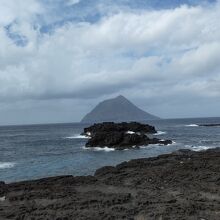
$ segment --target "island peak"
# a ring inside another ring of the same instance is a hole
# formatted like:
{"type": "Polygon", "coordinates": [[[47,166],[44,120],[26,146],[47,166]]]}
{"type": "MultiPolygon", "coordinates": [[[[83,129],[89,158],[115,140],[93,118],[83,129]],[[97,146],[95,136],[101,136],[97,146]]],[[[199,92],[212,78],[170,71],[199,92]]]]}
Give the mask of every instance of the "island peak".
{"type": "Polygon", "coordinates": [[[160,118],[144,111],[135,105],[122,95],[117,96],[117,97],[105,100],[101,102],[89,113],[80,121],[83,123],[87,123],[108,122],[123,122],[121,121],[127,122],[136,121],[155,120],[160,118]]]}

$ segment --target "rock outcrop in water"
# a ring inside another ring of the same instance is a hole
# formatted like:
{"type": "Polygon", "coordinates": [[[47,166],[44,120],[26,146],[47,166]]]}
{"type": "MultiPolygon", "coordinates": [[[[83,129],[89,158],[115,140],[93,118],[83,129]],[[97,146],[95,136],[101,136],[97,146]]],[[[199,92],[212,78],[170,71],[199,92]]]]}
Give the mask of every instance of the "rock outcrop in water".
{"type": "Polygon", "coordinates": [[[131,148],[137,148],[144,145],[146,146],[150,144],[158,144],[165,145],[172,144],[172,140],[162,140],[155,138],[150,138],[145,134],[151,134],[156,133],[156,129],[152,126],[135,122],[126,123],[126,122],[121,123],[107,122],[96,124],[84,129],[83,135],[89,136],[90,138],[86,144],[86,147],[103,147],[101,148],[107,147],[114,148],[120,150],[131,148]]]}
{"type": "Polygon", "coordinates": [[[142,134],[149,133],[153,133],[151,134],[157,133],[155,127],[147,124],[143,124],[136,122],[124,122],[120,123],[108,122],[104,122],[102,123],[97,123],[89,127],[85,128],[84,127],[84,131],[83,135],[87,135],[90,134],[90,136],[94,136],[96,133],[101,132],[127,132],[129,131],[142,134]]]}
{"type": "Polygon", "coordinates": [[[136,106],[124,97],[120,95],[120,96],[117,97],[112,99],[106,100],[100,103],[89,113],[80,121],[83,123],[88,123],[107,122],[111,121],[115,122],[128,121],[126,122],[134,121],[155,120],[160,118],[146,112],[142,110],[136,106]]]}
{"type": "Polygon", "coordinates": [[[5,220],[31,220],[74,220],[117,220],[121,219],[132,220],[141,220],[145,219],[149,220],[174,219],[192,220],[196,219],[201,220],[220,220],[220,149],[214,149],[203,152],[194,152],[185,150],[153,158],[144,159],[137,159],[122,163],[114,167],[110,166],[101,168],[97,170],[94,176],[81,176],[77,177],[69,176],[55,177],[29,181],[8,184],[0,183],[0,198],[0,219],[5,220]]]}
{"type": "Polygon", "coordinates": [[[207,127],[220,127],[220,124],[201,124],[198,126],[207,127]]]}

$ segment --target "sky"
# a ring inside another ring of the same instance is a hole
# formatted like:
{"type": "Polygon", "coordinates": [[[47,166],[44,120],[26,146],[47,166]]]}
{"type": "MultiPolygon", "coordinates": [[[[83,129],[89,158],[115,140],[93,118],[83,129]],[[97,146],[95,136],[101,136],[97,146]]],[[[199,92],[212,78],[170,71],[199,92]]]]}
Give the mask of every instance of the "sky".
{"type": "Polygon", "coordinates": [[[123,95],[144,110],[163,118],[208,117],[220,116],[220,12],[220,0],[162,0],[37,0],[0,0],[0,125],[67,122],[77,122],[99,102],[105,99],[114,97],[120,94],[123,95]]]}

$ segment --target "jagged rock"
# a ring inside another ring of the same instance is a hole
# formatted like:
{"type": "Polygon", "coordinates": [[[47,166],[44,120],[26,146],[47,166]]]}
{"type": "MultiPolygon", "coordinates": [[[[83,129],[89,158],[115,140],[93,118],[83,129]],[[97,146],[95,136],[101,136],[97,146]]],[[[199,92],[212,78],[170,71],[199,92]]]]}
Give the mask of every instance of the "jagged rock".
{"type": "Polygon", "coordinates": [[[131,148],[137,148],[144,145],[154,144],[158,144],[167,145],[173,142],[170,140],[162,140],[155,138],[150,138],[145,134],[147,133],[149,134],[156,133],[156,129],[152,126],[135,122],[127,123],[126,122],[120,123],[106,122],[104,123],[95,124],[87,128],[85,128],[83,134],[89,136],[90,138],[86,144],[86,147],[107,147],[114,148],[120,150],[131,148]]]}
{"type": "Polygon", "coordinates": [[[152,126],[147,124],[143,124],[136,122],[129,122],[131,123],[125,122],[120,123],[108,122],[104,122],[102,123],[96,123],[93,125],[84,129],[83,135],[87,135],[92,136],[96,133],[99,132],[127,132],[129,131],[143,133],[157,133],[156,129],[152,126]]]}
{"type": "Polygon", "coordinates": [[[0,197],[4,196],[4,195],[6,191],[6,184],[2,181],[0,181],[0,197]]]}

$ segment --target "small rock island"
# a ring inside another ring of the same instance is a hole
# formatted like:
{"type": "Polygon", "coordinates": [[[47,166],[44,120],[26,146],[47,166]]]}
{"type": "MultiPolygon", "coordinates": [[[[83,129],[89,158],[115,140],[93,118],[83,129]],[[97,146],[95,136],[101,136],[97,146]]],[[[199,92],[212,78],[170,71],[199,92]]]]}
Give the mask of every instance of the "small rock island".
{"type": "Polygon", "coordinates": [[[198,126],[203,127],[220,127],[220,124],[213,123],[215,124],[201,124],[198,126]]]}
{"type": "Polygon", "coordinates": [[[98,123],[84,129],[83,135],[85,135],[90,138],[86,144],[86,147],[99,147],[103,148],[106,147],[113,148],[117,150],[122,150],[132,148],[138,148],[141,146],[146,146],[150,144],[158,144],[165,145],[172,144],[172,140],[161,140],[157,138],[150,138],[148,135],[157,133],[156,129],[152,126],[147,124],[143,124],[136,122],[124,122],[120,123],[108,122],[104,122],[102,123],[98,123]]]}

